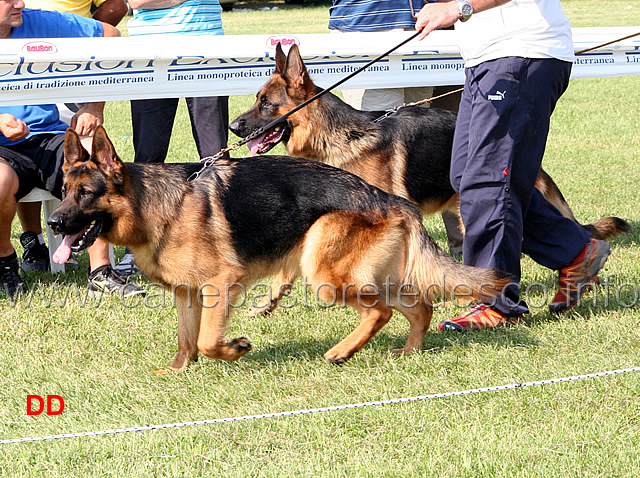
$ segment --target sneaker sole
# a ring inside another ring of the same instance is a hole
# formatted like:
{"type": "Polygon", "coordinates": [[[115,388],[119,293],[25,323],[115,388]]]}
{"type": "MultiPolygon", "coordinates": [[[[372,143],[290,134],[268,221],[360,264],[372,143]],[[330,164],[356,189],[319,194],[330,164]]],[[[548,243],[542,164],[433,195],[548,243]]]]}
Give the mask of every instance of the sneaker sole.
{"type": "Polygon", "coordinates": [[[20,265],[20,269],[25,272],[48,272],[49,270],[49,265],[47,264],[46,266],[42,265],[35,264],[31,265],[27,264],[26,266],[24,262],[20,265]]]}
{"type": "MultiPolygon", "coordinates": [[[[105,295],[105,294],[110,295],[117,295],[119,296],[123,294],[117,292],[113,292],[101,290],[93,289],[87,287],[89,296],[93,297],[105,295]]],[[[142,290],[122,295],[124,298],[128,298],[133,297],[140,295],[146,295],[146,290],[142,290]]]]}

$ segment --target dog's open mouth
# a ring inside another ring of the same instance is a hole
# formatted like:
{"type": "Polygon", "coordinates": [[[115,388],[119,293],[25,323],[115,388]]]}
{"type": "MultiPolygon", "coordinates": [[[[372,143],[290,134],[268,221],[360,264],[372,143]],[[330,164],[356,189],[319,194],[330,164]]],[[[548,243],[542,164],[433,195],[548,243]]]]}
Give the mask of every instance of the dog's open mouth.
{"type": "Polygon", "coordinates": [[[276,126],[275,128],[262,135],[257,138],[248,141],[247,145],[252,156],[268,152],[279,143],[282,139],[286,130],[286,126],[276,126]]]}
{"type": "Polygon", "coordinates": [[[95,241],[102,231],[103,227],[103,219],[97,218],[77,234],[65,235],[61,244],[56,250],[53,256],[53,260],[57,263],[62,264],[68,260],[72,252],[80,252],[91,246],[95,241]]]}

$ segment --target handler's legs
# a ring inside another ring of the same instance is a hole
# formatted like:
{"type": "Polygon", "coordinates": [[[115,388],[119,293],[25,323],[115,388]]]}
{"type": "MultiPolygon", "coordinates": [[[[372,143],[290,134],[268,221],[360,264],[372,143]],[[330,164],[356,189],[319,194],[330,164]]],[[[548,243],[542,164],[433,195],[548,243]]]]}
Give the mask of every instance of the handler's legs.
{"type": "Polygon", "coordinates": [[[135,154],[134,163],[163,163],[167,155],[179,99],[175,98],[160,99],[131,100],[131,109],[133,133],[133,138],[135,154]]]}
{"type": "MultiPolygon", "coordinates": [[[[228,142],[228,127],[229,121],[228,100],[228,96],[218,96],[214,97],[204,97],[186,98],[188,108],[191,122],[193,136],[201,159],[202,158],[216,154],[222,149],[226,147],[228,142]]],[[[228,152],[224,157],[229,157],[228,152]]]]}
{"type": "Polygon", "coordinates": [[[493,308],[508,317],[518,316],[529,311],[526,304],[520,300],[518,285],[520,277],[520,254],[522,250],[546,267],[558,268],[570,263],[588,241],[588,236],[581,227],[561,216],[559,212],[538,195],[532,203],[535,181],[543,157],[551,114],[558,99],[568,83],[571,64],[557,60],[534,60],[518,58],[506,58],[485,63],[467,70],[467,81],[458,119],[451,170],[452,185],[460,194],[462,216],[466,229],[463,253],[465,264],[497,268],[512,275],[514,284],[506,289],[493,308]]]}

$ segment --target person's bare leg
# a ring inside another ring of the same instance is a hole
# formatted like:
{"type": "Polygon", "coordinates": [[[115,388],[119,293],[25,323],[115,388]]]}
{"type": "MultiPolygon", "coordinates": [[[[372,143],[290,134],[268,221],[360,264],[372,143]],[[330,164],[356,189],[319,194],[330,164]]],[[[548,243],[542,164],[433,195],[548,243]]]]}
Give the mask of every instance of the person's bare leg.
{"type": "Polygon", "coordinates": [[[16,213],[16,195],[19,183],[18,178],[14,170],[4,159],[0,158],[0,257],[7,257],[14,253],[14,249],[10,241],[12,221],[16,213]]]}
{"type": "Polygon", "coordinates": [[[92,272],[98,268],[102,266],[106,265],[110,263],[109,256],[109,242],[103,239],[98,238],[92,246],[87,249],[89,257],[90,265],[90,269],[92,272]]]}
{"type": "Polygon", "coordinates": [[[40,217],[41,215],[41,202],[31,202],[27,203],[17,203],[17,212],[24,232],[29,231],[33,232],[37,234],[41,234],[42,230],[40,217]]]}

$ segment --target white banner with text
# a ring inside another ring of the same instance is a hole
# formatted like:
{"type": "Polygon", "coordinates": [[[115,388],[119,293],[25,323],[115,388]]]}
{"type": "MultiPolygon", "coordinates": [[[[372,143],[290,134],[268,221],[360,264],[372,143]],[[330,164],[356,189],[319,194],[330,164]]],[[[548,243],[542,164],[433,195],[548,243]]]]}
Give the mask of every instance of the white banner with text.
{"type": "MultiPolygon", "coordinates": [[[[280,42],[286,52],[292,43],[298,45],[313,81],[321,87],[328,87],[410,36],[412,32],[388,32],[384,33],[347,33],[220,36],[203,37],[173,36],[107,38],[3,40],[0,52],[0,105],[43,104],[67,101],[105,101],[150,98],[255,94],[274,70],[276,44],[280,42]]],[[[464,64],[457,47],[454,31],[436,31],[423,41],[412,40],[344,84],[340,88],[366,88],[459,85],[464,81],[464,64]]],[[[584,78],[640,75],[640,37],[633,37],[576,57],[571,78],[584,78]]],[[[574,28],[573,35],[576,52],[624,37],[640,31],[640,27],[605,27],[601,28],[574,28]]]]}

